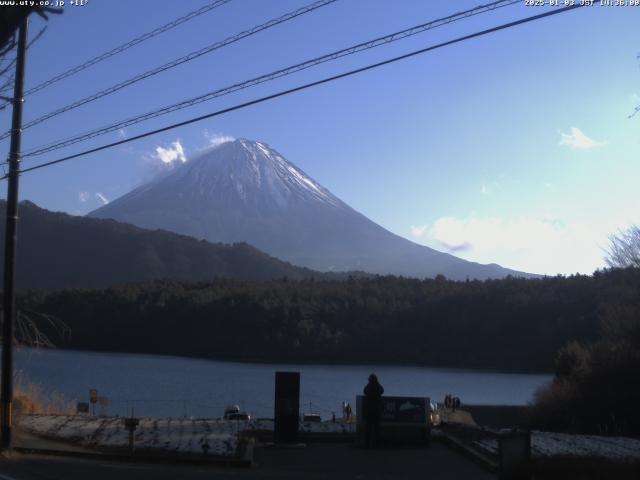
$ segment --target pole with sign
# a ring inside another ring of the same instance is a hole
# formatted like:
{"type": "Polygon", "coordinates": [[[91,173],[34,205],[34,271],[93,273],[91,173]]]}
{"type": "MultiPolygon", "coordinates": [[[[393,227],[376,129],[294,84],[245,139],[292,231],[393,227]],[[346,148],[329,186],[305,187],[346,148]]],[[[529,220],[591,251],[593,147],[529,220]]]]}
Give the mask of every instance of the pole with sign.
{"type": "Polygon", "coordinates": [[[97,389],[90,389],[89,392],[89,398],[90,402],[92,405],[92,413],[94,417],[95,415],[95,406],[98,400],[98,393],[97,389]]]}
{"type": "Polygon", "coordinates": [[[99,398],[98,396],[97,402],[100,406],[100,416],[107,416],[107,407],[109,403],[109,399],[108,398],[104,396],[100,396],[99,398]]]}
{"type": "Polygon", "coordinates": [[[132,455],[134,451],[134,433],[140,422],[139,418],[130,417],[124,419],[124,424],[125,428],[129,431],[129,450],[132,455]]]}

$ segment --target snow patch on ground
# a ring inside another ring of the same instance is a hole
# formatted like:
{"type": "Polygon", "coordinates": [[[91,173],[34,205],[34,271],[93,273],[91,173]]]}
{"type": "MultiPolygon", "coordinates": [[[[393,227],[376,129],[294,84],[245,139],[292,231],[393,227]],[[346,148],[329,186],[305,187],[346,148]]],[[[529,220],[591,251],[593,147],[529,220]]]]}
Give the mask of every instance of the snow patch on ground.
{"type": "MultiPolygon", "coordinates": [[[[356,423],[334,422],[299,422],[299,431],[305,433],[324,433],[347,434],[355,434],[356,428],[356,423]]],[[[261,419],[259,420],[252,420],[248,426],[248,431],[274,431],[274,421],[271,419],[261,419]]]]}
{"type": "MultiPolygon", "coordinates": [[[[200,454],[206,453],[210,455],[227,457],[236,455],[238,444],[238,433],[246,428],[246,422],[228,421],[212,419],[162,418],[145,417],[140,419],[140,423],[134,433],[136,449],[159,449],[165,451],[200,454]]],[[[129,444],[129,432],[124,426],[124,419],[120,417],[98,417],[55,415],[31,415],[19,417],[18,425],[33,434],[57,440],[69,441],[90,447],[127,448],[129,444]]]]}
{"type": "MultiPolygon", "coordinates": [[[[623,437],[610,437],[590,435],[578,435],[561,433],[532,431],[531,436],[531,456],[537,458],[560,456],[593,457],[605,458],[617,461],[640,460],[640,440],[623,437]]],[[[492,454],[498,455],[498,444],[496,439],[488,438],[472,442],[478,447],[492,454]]]]}
{"type": "MultiPolygon", "coordinates": [[[[245,432],[274,430],[274,420],[268,419],[241,421],[213,419],[142,417],[134,434],[136,449],[156,450],[181,453],[204,454],[227,457],[237,455],[239,433],[245,432]]],[[[71,442],[87,447],[108,448],[127,448],[129,444],[129,431],[124,427],[124,417],[94,417],[83,415],[26,415],[19,418],[18,425],[34,435],[56,440],[71,442]]],[[[300,432],[315,433],[355,434],[355,423],[333,422],[300,422],[300,432]]]]}

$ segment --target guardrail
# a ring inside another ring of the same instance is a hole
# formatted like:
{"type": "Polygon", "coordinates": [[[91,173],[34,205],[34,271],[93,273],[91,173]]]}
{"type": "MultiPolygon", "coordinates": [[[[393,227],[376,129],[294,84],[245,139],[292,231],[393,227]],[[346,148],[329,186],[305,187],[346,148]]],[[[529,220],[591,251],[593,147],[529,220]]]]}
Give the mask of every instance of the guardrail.
{"type": "Polygon", "coordinates": [[[449,424],[441,426],[444,436],[453,446],[466,452],[474,459],[482,463],[490,469],[498,472],[500,480],[506,480],[527,479],[531,478],[531,435],[529,431],[516,429],[510,430],[495,430],[459,424],[449,424]]]}

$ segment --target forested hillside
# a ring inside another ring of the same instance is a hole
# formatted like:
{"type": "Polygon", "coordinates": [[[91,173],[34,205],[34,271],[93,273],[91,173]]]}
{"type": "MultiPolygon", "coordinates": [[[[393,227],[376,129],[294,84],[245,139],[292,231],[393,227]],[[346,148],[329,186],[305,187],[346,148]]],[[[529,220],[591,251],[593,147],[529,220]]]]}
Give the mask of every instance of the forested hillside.
{"type": "MultiPolygon", "coordinates": [[[[612,281],[606,282],[598,293],[603,300],[599,305],[600,330],[595,342],[577,338],[561,349],[556,359],[555,378],[549,386],[538,392],[531,416],[531,426],[538,429],[601,434],[640,436],[640,381],[640,290],[638,280],[640,269],[636,267],[613,272],[607,276],[612,281]]],[[[633,254],[633,264],[640,265],[637,248],[625,251],[633,254]]],[[[636,246],[640,245],[640,230],[635,226],[636,246]]]]}
{"type": "Polygon", "coordinates": [[[439,277],[433,280],[417,280],[392,277],[350,279],[344,282],[286,280],[254,282],[221,279],[207,283],[187,283],[163,281],[92,290],[74,289],[46,292],[23,292],[18,301],[24,312],[45,313],[65,322],[70,328],[70,334],[61,339],[53,330],[46,331],[60,347],[93,350],[160,353],[223,359],[296,362],[317,362],[392,363],[520,371],[552,371],[557,352],[570,341],[593,342],[600,334],[601,314],[612,308],[619,308],[627,303],[629,288],[640,288],[640,269],[626,269],[584,276],[456,282],[439,277]]]}
{"type": "MultiPolygon", "coordinates": [[[[324,275],[313,271],[292,265],[270,256],[245,243],[227,244],[215,244],[162,230],[147,230],[116,221],[73,216],[63,213],[50,212],[26,201],[20,204],[19,242],[17,250],[17,285],[24,288],[55,288],[81,286],[102,287],[120,283],[168,278],[190,281],[202,281],[222,277],[257,280],[271,279],[286,276],[297,279],[324,275]]],[[[0,247],[4,241],[4,223],[0,221],[0,247]]],[[[4,216],[6,202],[0,200],[0,217],[4,216]]],[[[0,269],[3,260],[0,256],[0,269]]]]}

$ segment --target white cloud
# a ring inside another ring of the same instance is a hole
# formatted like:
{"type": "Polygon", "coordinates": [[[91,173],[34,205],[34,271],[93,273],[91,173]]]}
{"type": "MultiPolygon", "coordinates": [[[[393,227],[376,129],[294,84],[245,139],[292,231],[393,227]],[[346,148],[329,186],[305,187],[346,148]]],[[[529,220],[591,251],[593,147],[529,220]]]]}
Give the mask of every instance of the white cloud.
{"type": "Polygon", "coordinates": [[[420,238],[426,231],[428,227],[428,225],[424,224],[426,225],[416,226],[410,226],[410,230],[413,237],[418,238],[420,238]]]}
{"type": "Polygon", "coordinates": [[[179,139],[170,144],[170,147],[166,148],[159,146],[155,148],[155,154],[152,154],[152,158],[160,161],[165,164],[170,164],[177,161],[183,163],[187,161],[184,151],[183,147],[179,139]]]}
{"type": "Polygon", "coordinates": [[[125,129],[123,128],[122,128],[117,131],[117,138],[120,140],[126,139],[127,137],[127,133],[125,129]]]}
{"type": "Polygon", "coordinates": [[[162,146],[156,146],[154,152],[147,152],[140,157],[143,164],[144,172],[140,182],[145,183],[169,172],[179,165],[185,163],[187,159],[184,148],[180,139],[170,143],[168,147],[162,146]]]}
{"type": "Polygon", "coordinates": [[[576,127],[572,127],[570,135],[559,131],[561,138],[559,145],[567,145],[575,149],[589,149],[604,146],[609,143],[606,141],[596,141],[586,136],[581,130],[576,127]]]}
{"type": "Polygon", "coordinates": [[[80,202],[84,203],[88,201],[89,200],[91,196],[89,192],[83,191],[79,192],[78,193],[78,197],[80,201],[80,202]]]}
{"type": "Polygon", "coordinates": [[[220,133],[210,133],[206,128],[204,131],[204,136],[207,141],[206,148],[216,147],[224,143],[231,142],[235,140],[234,136],[227,135],[220,133]]]}
{"type": "Polygon", "coordinates": [[[98,192],[95,194],[95,198],[96,198],[101,201],[103,205],[107,205],[109,202],[109,201],[102,193],[98,192]]]}
{"type": "Polygon", "coordinates": [[[441,250],[445,249],[465,259],[482,263],[497,263],[503,266],[522,271],[552,275],[577,273],[590,273],[603,266],[603,253],[602,246],[606,246],[608,230],[604,228],[596,228],[590,224],[570,223],[551,218],[522,217],[510,220],[494,217],[476,217],[460,218],[449,216],[440,218],[430,225],[424,225],[415,231],[414,237],[418,238],[420,242],[441,250]]]}
{"type": "MultiPolygon", "coordinates": [[[[504,174],[500,174],[498,179],[487,181],[483,181],[481,185],[479,190],[481,195],[487,196],[490,195],[494,195],[500,193],[503,187],[505,181],[509,181],[504,174]]],[[[510,181],[513,182],[513,180],[510,181]]]]}

